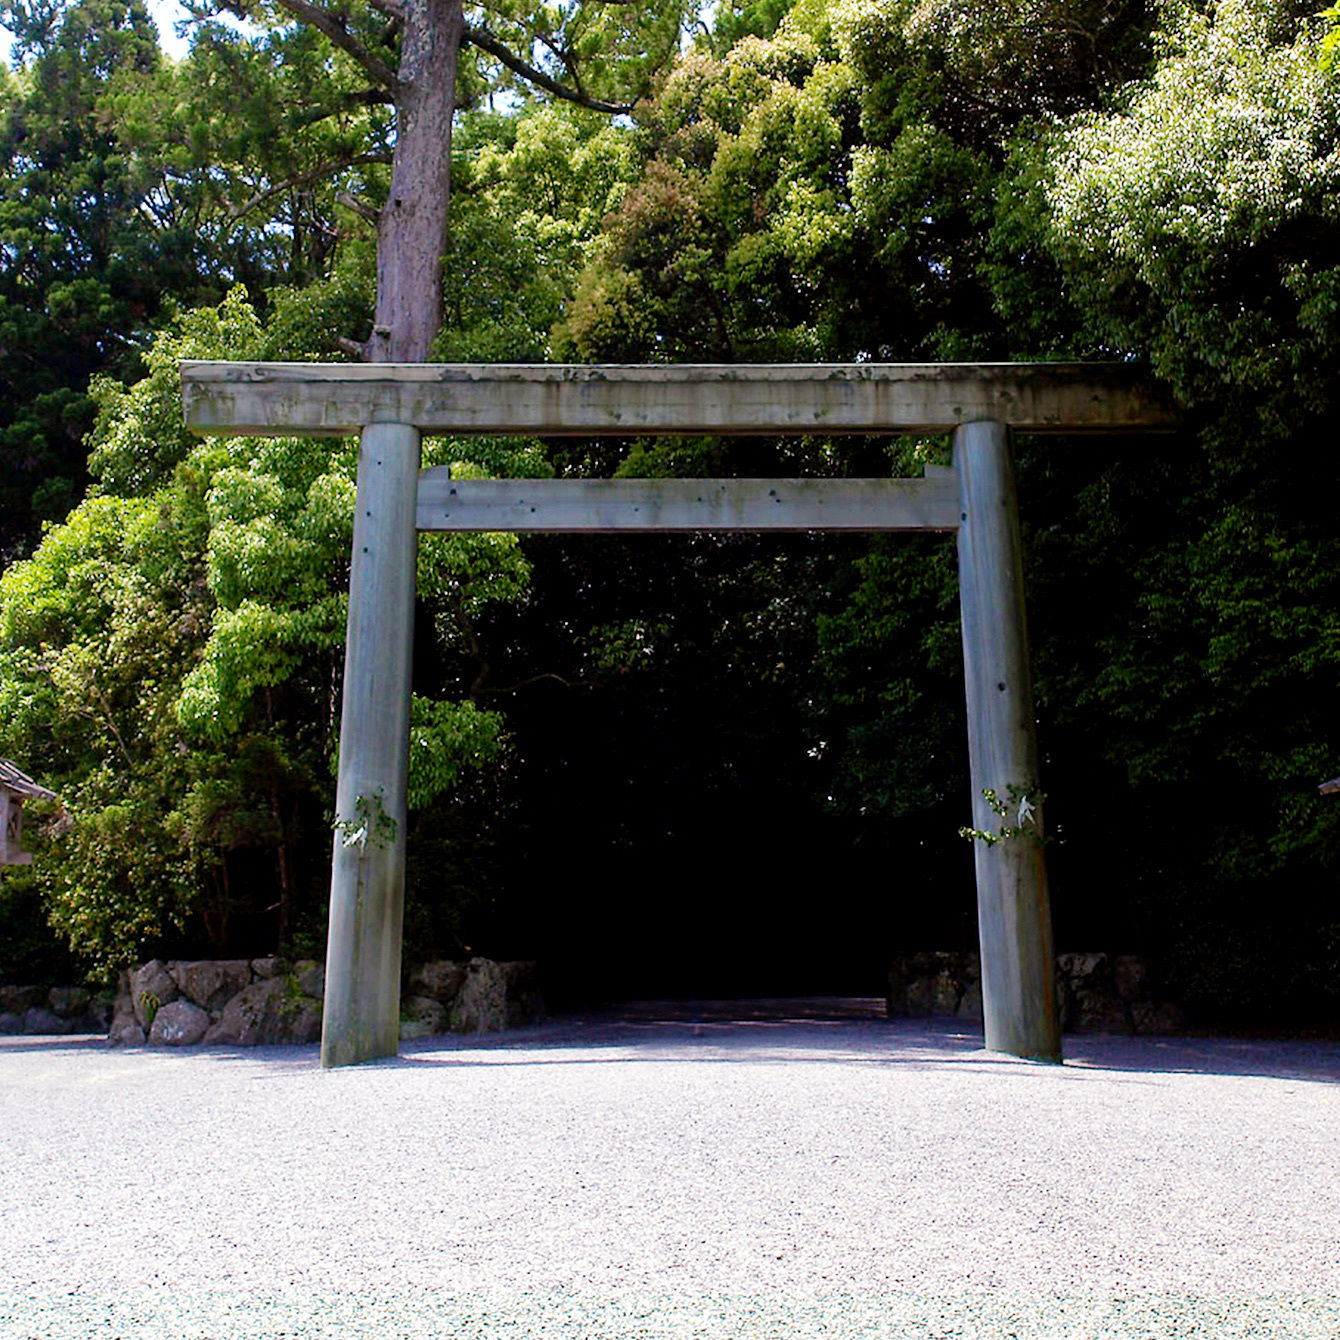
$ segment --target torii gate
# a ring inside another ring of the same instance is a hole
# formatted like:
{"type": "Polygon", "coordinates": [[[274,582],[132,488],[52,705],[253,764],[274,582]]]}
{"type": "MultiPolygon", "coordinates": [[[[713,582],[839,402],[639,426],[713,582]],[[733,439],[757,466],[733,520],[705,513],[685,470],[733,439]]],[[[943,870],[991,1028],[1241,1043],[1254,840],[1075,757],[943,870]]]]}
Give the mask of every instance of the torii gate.
{"type": "MultiPolygon", "coordinates": [[[[416,531],[893,530],[951,532],[957,536],[974,829],[994,830],[1000,820],[983,793],[1005,796],[1036,787],[1038,776],[1018,520],[1008,434],[1168,429],[1174,416],[1132,367],[1099,364],[571,365],[286,364],[190,361],[182,364],[186,424],[198,434],[361,436],[343,694],[321,1064],[336,1066],[397,1054],[416,531]],[[420,440],[423,433],[565,436],[953,433],[953,466],[928,468],[923,479],[807,480],[452,480],[444,466],[420,472],[420,440]]],[[[1038,814],[1021,805],[1015,838],[975,844],[985,1041],[990,1050],[1053,1062],[1061,1058],[1048,890],[1038,814]]]]}

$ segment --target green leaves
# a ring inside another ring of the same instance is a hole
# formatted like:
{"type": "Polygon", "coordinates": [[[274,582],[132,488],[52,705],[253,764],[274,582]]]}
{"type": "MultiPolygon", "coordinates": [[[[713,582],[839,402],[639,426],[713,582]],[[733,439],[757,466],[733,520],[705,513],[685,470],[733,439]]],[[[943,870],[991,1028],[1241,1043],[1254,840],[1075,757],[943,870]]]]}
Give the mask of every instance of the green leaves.
{"type": "Polygon", "coordinates": [[[634,170],[627,136],[610,125],[608,118],[565,105],[533,104],[510,118],[480,114],[463,117],[453,139],[453,203],[444,274],[445,321],[434,352],[446,361],[528,361],[547,357],[550,329],[560,317],[576,272],[589,256],[591,240],[634,170]]]}
{"type": "Polygon", "coordinates": [[[1340,106],[1336,86],[1317,69],[1314,37],[1274,5],[1239,1],[1217,8],[1212,16],[1184,13],[1167,36],[1171,47],[1152,79],[1121,112],[1079,119],[1056,148],[1049,198],[1054,217],[1054,247],[1096,336],[1120,347],[1144,346],[1153,366],[1187,403],[1227,390],[1237,411],[1251,405],[1266,432],[1286,431],[1295,409],[1313,410],[1334,385],[1323,322],[1336,280],[1321,239],[1340,233],[1335,203],[1340,171],[1340,106]]]}
{"type": "Polygon", "coordinates": [[[6,244],[0,262],[0,557],[29,550],[41,520],[61,516],[76,499],[85,477],[81,439],[92,419],[92,405],[83,397],[90,372],[133,365],[146,314],[156,308],[171,264],[151,253],[137,208],[155,184],[152,172],[122,151],[106,118],[107,91],[118,78],[152,79],[160,61],[155,32],[143,9],[115,0],[86,0],[67,6],[3,6],[0,15],[16,36],[15,53],[30,58],[27,68],[0,83],[0,230],[6,244]]]}
{"type": "Polygon", "coordinates": [[[700,54],[680,62],[653,102],[636,111],[641,174],[609,219],[565,320],[555,332],[555,352],[586,358],[757,360],[963,357],[980,353],[995,334],[990,300],[979,277],[983,225],[991,214],[997,149],[981,142],[981,117],[970,133],[945,109],[948,93],[935,74],[936,53],[911,46],[899,8],[816,4],[792,11],[768,40],[744,39],[716,60],[700,54]],[[890,81],[897,86],[897,114],[883,103],[890,81]]]}
{"type": "MultiPolygon", "coordinates": [[[[649,71],[678,44],[682,6],[500,4],[473,16],[528,63],[600,100],[646,95],[626,121],[531,100],[520,77],[478,50],[462,64],[439,357],[455,360],[847,360],[1088,356],[1146,361],[1188,410],[1187,434],[1169,443],[1018,444],[1045,772],[1055,821],[1058,927],[1091,944],[1126,937],[1174,946],[1185,982],[1196,943],[1213,938],[1246,963],[1282,890],[1309,946],[1327,941],[1340,814],[1311,793],[1329,764],[1339,647],[1334,465],[1323,451],[1338,388],[1340,104],[1315,31],[1280,3],[1234,0],[1211,11],[1082,0],[1013,0],[993,10],[949,0],[772,0],[719,7],[714,31],[653,87],[649,71]]],[[[357,444],[298,439],[195,441],[180,426],[178,358],[333,358],[368,332],[392,115],[353,60],[270,5],[246,39],[206,21],[186,62],[162,62],[143,13],[108,0],[9,8],[28,64],[0,81],[0,232],[1,552],[33,554],[0,577],[0,746],[58,788],[64,808],[35,822],[33,882],[66,938],[106,963],[172,928],[225,945],[262,933],[320,935],[357,444]]],[[[511,538],[433,535],[420,540],[410,799],[423,831],[420,922],[456,926],[471,889],[502,889],[539,825],[665,840],[710,796],[774,797],[795,823],[838,826],[852,845],[907,842],[927,889],[957,859],[965,769],[952,550],[941,541],[822,544],[700,537],[675,548],[511,538]],[[549,768],[529,750],[558,720],[592,759],[549,768]],[[681,789],[666,802],[619,795],[641,777],[681,789]],[[699,735],[736,741],[725,767],[699,735]],[[587,789],[602,786],[606,812],[585,814],[587,789]]],[[[603,440],[446,439],[424,443],[424,462],[470,474],[916,473],[942,446],[904,441],[603,440]]],[[[355,5],[349,28],[391,60],[378,13],[355,5]]]]}
{"type": "Polygon", "coordinates": [[[497,760],[505,743],[503,719],[500,713],[479,709],[474,702],[431,701],[416,695],[412,698],[409,767],[408,805],[411,810],[426,808],[455,787],[467,769],[483,769],[497,760]]]}
{"type": "MultiPolygon", "coordinates": [[[[486,29],[517,55],[549,76],[591,97],[628,105],[649,93],[651,81],[678,49],[681,30],[694,11],[680,0],[660,0],[655,4],[635,5],[570,0],[542,6],[511,0],[496,0],[485,10],[486,29]]],[[[481,61],[487,64],[489,58],[481,53],[481,61]]]]}
{"type": "MultiPolygon", "coordinates": [[[[31,560],[12,565],[0,580],[0,749],[42,770],[66,806],[37,865],[51,921],[85,959],[103,964],[121,963],[150,939],[176,928],[227,952],[238,927],[269,919],[282,943],[319,912],[331,800],[357,457],[356,443],[324,439],[194,440],[181,430],[178,358],[254,357],[277,339],[239,289],[218,306],[189,313],[148,349],[149,375],[128,388],[102,381],[94,463],[102,488],[47,534],[31,560]]],[[[475,625],[485,609],[524,598],[531,573],[513,535],[426,536],[419,553],[419,598],[428,628],[474,680],[487,672],[475,625]]],[[[416,698],[410,804],[429,805],[502,756],[502,718],[475,706],[426,695],[416,698]]],[[[533,441],[427,443],[424,460],[452,459],[460,476],[495,469],[544,473],[547,468],[533,441]]]]}

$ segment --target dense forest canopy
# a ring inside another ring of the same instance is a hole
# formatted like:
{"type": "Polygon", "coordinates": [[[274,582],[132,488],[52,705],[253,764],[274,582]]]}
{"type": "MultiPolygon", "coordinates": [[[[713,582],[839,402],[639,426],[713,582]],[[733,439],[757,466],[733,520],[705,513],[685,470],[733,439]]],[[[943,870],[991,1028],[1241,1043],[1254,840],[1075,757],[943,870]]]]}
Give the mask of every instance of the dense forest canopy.
{"type": "MultiPolygon", "coordinates": [[[[377,0],[327,10],[306,0],[229,3],[245,31],[199,5],[187,55],[168,59],[139,0],[3,0],[15,58],[0,84],[0,749],[60,796],[31,810],[36,862],[0,883],[0,978],[113,967],[143,955],[321,951],[356,451],[349,441],[193,441],[181,427],[176,359],[424,356],[457,361],[1120,359],[1145,363],[1185,413],[1175,438],[1016,443],[1059,947],[1143,951],[1202,1020],[1261,1023],[1340,1015],[1340,810],[1316,785],[1339,771],[1340,563],[1335,435],[1340,342],[1340,88],[1321,19],[1285,0],[1013,0],[991,9],[950,0],[725,0],[713,10],[572,0],[553,6],[377,0]],[[409,310],[389,305],[388,264],[412,250],[386,222],[409,199],[434,219],[409,310]],[[440,162],[425,172],[413,128],[432,84],[440,162]]],[[[952,544],[926,537],[540,538],[421,536],[410,789],[408,954],[540,955],[560,998],[634,991],[875,990],[895,949],[971,946],[974,932],[965,735],[952,544]]],[[[938,439],[429,440],[424,461],[491,476],[906,475],[946,456],[938,439]]]]}

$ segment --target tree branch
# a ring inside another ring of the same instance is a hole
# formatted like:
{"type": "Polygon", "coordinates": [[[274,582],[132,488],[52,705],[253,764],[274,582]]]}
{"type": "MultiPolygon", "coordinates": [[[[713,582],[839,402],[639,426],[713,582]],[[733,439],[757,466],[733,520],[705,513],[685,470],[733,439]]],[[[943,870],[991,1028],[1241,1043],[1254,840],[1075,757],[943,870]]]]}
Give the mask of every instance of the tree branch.
{"type": "Polygon", "coordinates": [[[122,735],[115,723],[110,704],[104,692],[91,677],[86,681],[85,687],[93,693],[102,709],[101,715],[83,704],[75,709],[78,714],[96,722],[100,722],[111,734],[120,752],[129,768],[133,769],[135,764],[122,735]]]}
{"type": "Polygon", "coordinates": [[[309,24],[321,31],[339,48],[352,58],[375,81],[393,91],[398,88],[399,82],[395,72],[380,58],[370,51],[352,34],[341,20],[319,5],[306,0],[278,0],[279,5],[301,21],[309,24]]]}
{"type": "MultiPolygon", "coordinates": [[[[616,115],[626,114],[632,110],[633,104],[615,104],[596,98],[562,84],[521,59],[494,36],[483,29],[467,24],[463,32],[463,40],[492,56],[508,69],[522,78],[559,98],[593,110],[616,115]]],[[[284,4],[291,4],[294,0],[279,0],[284,4]]]]}
{"type": "Polygon", "coordinates": [[[394,105],[395,99],[392,90],[377,87],[347,92],[340,100],[339,104],[333,107],[314,107],[295,111],[288,116],[288,124],[295,129],[317,124],[346,110],[361,106],[384,105],[394,105]]]}
{"type": "Polygon", "coordinates": [[[291,188],[308,186],[342,169],[369,163],[386,163],[390,161],[389,155],[378,151],[324,163],[306,172],[284,180],[256,193],[246,202],[229,212],[228,223],[234,223],[259,206],[280,193],[291,188]]]}
{"type": "Polygon", "coordinates": [[[582,87],[577,68],[576,62],[570,50],[559,46],[553,41],[541,34],[535,38],[560,62],[571,78],[576,91],[584,95],[585,91],[582,87]]]}
{"type": "Polygon", "coordinates": [[[380,214],[376,209],[354,196],[349,192],[341,190],[336,192],[335,197],[336,202],[355,213],[375,228],[379,224],[380,214]]]}
{"type": "Polygon", "coordinates": [[[473,701],[477,698],[491,671],[491,667],[484,654],[483,649],[478,639],[475,627],[466,610],[463,590],[457,589],[454,595],[454,603],[460,627],[465,635],[470,653],[477,665],[477,673],[467,693],[467,698],[473,701]]]}
{"type": "Polygon", "coordinates": [[[573,688],[582,685],[588,685],[592,682],[585,679],[569,680],[553,672],[542,672],[535,675],[507,686],[496,688],[481,688],[479,692],[483,694],[510,694],[537,683],[549,680],[555,681],[566,688],[573,688]]]}

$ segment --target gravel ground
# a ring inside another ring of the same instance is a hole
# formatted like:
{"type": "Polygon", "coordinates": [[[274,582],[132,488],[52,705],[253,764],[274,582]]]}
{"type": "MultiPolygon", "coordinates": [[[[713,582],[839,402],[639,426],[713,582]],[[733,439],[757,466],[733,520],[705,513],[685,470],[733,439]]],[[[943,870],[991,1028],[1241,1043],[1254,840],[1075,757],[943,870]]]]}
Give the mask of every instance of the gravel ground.
{"type": "Polygon", "coordinates": [[[733,1021],[564,1020],[491,1041],[439,1038],[405,1044],[400,1059],[323,1073],[314,1047],[111,1052],[99,1039],[0,1038],[0,1338],[289,1336],[653,1338],[845,1337],[1340,1337],[1340,1044],[1071,1037],[1064,1067],[1039,1066],[983,1053],[979,1036],[903,1020],[752,1017],[733,1021]]]}

